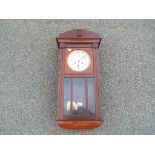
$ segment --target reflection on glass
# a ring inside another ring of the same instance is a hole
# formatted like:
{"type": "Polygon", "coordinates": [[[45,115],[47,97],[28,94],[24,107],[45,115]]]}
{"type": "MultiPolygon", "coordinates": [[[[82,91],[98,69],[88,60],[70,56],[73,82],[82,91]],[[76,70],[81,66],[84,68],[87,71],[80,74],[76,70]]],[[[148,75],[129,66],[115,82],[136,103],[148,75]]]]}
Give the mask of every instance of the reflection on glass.
{"type": "Polygon", "coordinates": [[[68,115],[70,113],[70,109],[69,105],[71,97],[71,92],[70,94],[71,90],[70,87],[71,89],[70,84],[70,78],[64,78],[64,115],[68,115]]]}
{"type": "Polygon", "coordinates": [[[85,115],[87,114],[86,107],[86,101],[85,86],[85,79],[83,78],[74,78],[73,81],[73,103],[76,103],[77,108],[75,108],[77,109],[73,111],[73,115],[85,115]]]}
{"type": "Polygon", "coordinates": [[[64,115],[81,115],[79,116],[88,115],[94,115],[95,113],[95,107],[94,90],[94,79],[92,78],[65,78],[64,81],[64,115]]]}
{"type": "Polygon", "coordinates": [[[92,78],[87,78],[88,84],[88,104],[89,102],[88,107],[89,111],[91,115],[95,114],[95,104],[94,91],[94,79],[92,78]]]}

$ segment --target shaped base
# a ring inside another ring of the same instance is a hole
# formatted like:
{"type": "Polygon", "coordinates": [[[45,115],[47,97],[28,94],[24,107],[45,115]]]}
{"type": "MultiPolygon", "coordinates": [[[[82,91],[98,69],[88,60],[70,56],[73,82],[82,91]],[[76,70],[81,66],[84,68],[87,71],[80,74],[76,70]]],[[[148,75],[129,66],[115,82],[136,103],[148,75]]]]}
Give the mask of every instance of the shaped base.
{"type": "Polygon", "coordinates": [[[96,128],[102,125],[103,124],[103,120],[98,120],[100,121],[57,121],[57,123],[61,128],[70,129],[91,129],[96,128]]]}

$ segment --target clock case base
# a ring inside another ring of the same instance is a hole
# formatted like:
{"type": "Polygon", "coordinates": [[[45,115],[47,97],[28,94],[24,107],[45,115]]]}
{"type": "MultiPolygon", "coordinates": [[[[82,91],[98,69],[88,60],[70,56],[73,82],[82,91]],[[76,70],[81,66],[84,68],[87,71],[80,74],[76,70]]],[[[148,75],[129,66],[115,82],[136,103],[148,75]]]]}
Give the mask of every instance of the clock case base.
{"type": "Polygon", "coordinates": [[[66,129],[93,129],[98,127],[102,125],[103,124],[103,120],[97,120],[93,121],[56,121],[59,126],[60,127],[66,129]]]}

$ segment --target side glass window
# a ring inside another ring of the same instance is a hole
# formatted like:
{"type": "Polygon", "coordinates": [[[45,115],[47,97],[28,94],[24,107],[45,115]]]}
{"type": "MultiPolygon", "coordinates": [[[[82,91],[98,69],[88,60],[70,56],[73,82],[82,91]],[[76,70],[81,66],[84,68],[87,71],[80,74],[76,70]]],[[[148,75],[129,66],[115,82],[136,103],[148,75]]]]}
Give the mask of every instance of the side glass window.
{"type": "Polygon", "coordinates": [[[87,78],[88,84],[88,105],[89,113],[90,115],[94,115],[95,113],[95,101],[94,86],[94,79],[92,78],[87,78]]]}
{"type": "Polygon", "coordinates": [[[67,108],[67,104],[70,102],[71,98],[71,89],[70,82],[70,78],[64,78],[64,115],[69,115],[70,114],[70,110],[68,106],[67,108]]]}

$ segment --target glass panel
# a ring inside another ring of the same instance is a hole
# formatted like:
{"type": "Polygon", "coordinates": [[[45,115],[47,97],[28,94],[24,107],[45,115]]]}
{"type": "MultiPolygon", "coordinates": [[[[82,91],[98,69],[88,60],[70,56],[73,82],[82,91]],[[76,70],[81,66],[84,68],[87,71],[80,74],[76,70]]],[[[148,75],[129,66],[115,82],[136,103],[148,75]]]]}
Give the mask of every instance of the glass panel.
{"type": "Polygon", "coordinates": [[[72,114],[75,115],[85,115],[87,114],[86,107],[86,100],[85,85],[85,78],[74,78],[73,81],[73,105],[72,114]]]}
{"type": "Polygon", "coordinates": [[[66,115],[70,114],[70,109],[69,105],[71,97],[71,89],[70,82],[70,78],[64,78],[64,115],[66,115]]]}
{"type": "Polygon", "coordinates": [[[94,115],[95,113],[95,102],[94,87],[94,79],[92,78],[87,78],[88,90],[88,114],[90,115],[94,115]]]}
{"type": "Polygon", "coordinates": [[[81,115],[79,116],[86,115],[94,115],[95,113],[95,103],[94,86],[94,79],[92,78],[64,78],[64,114],[65,116],[70,115],[81,115]]]}

